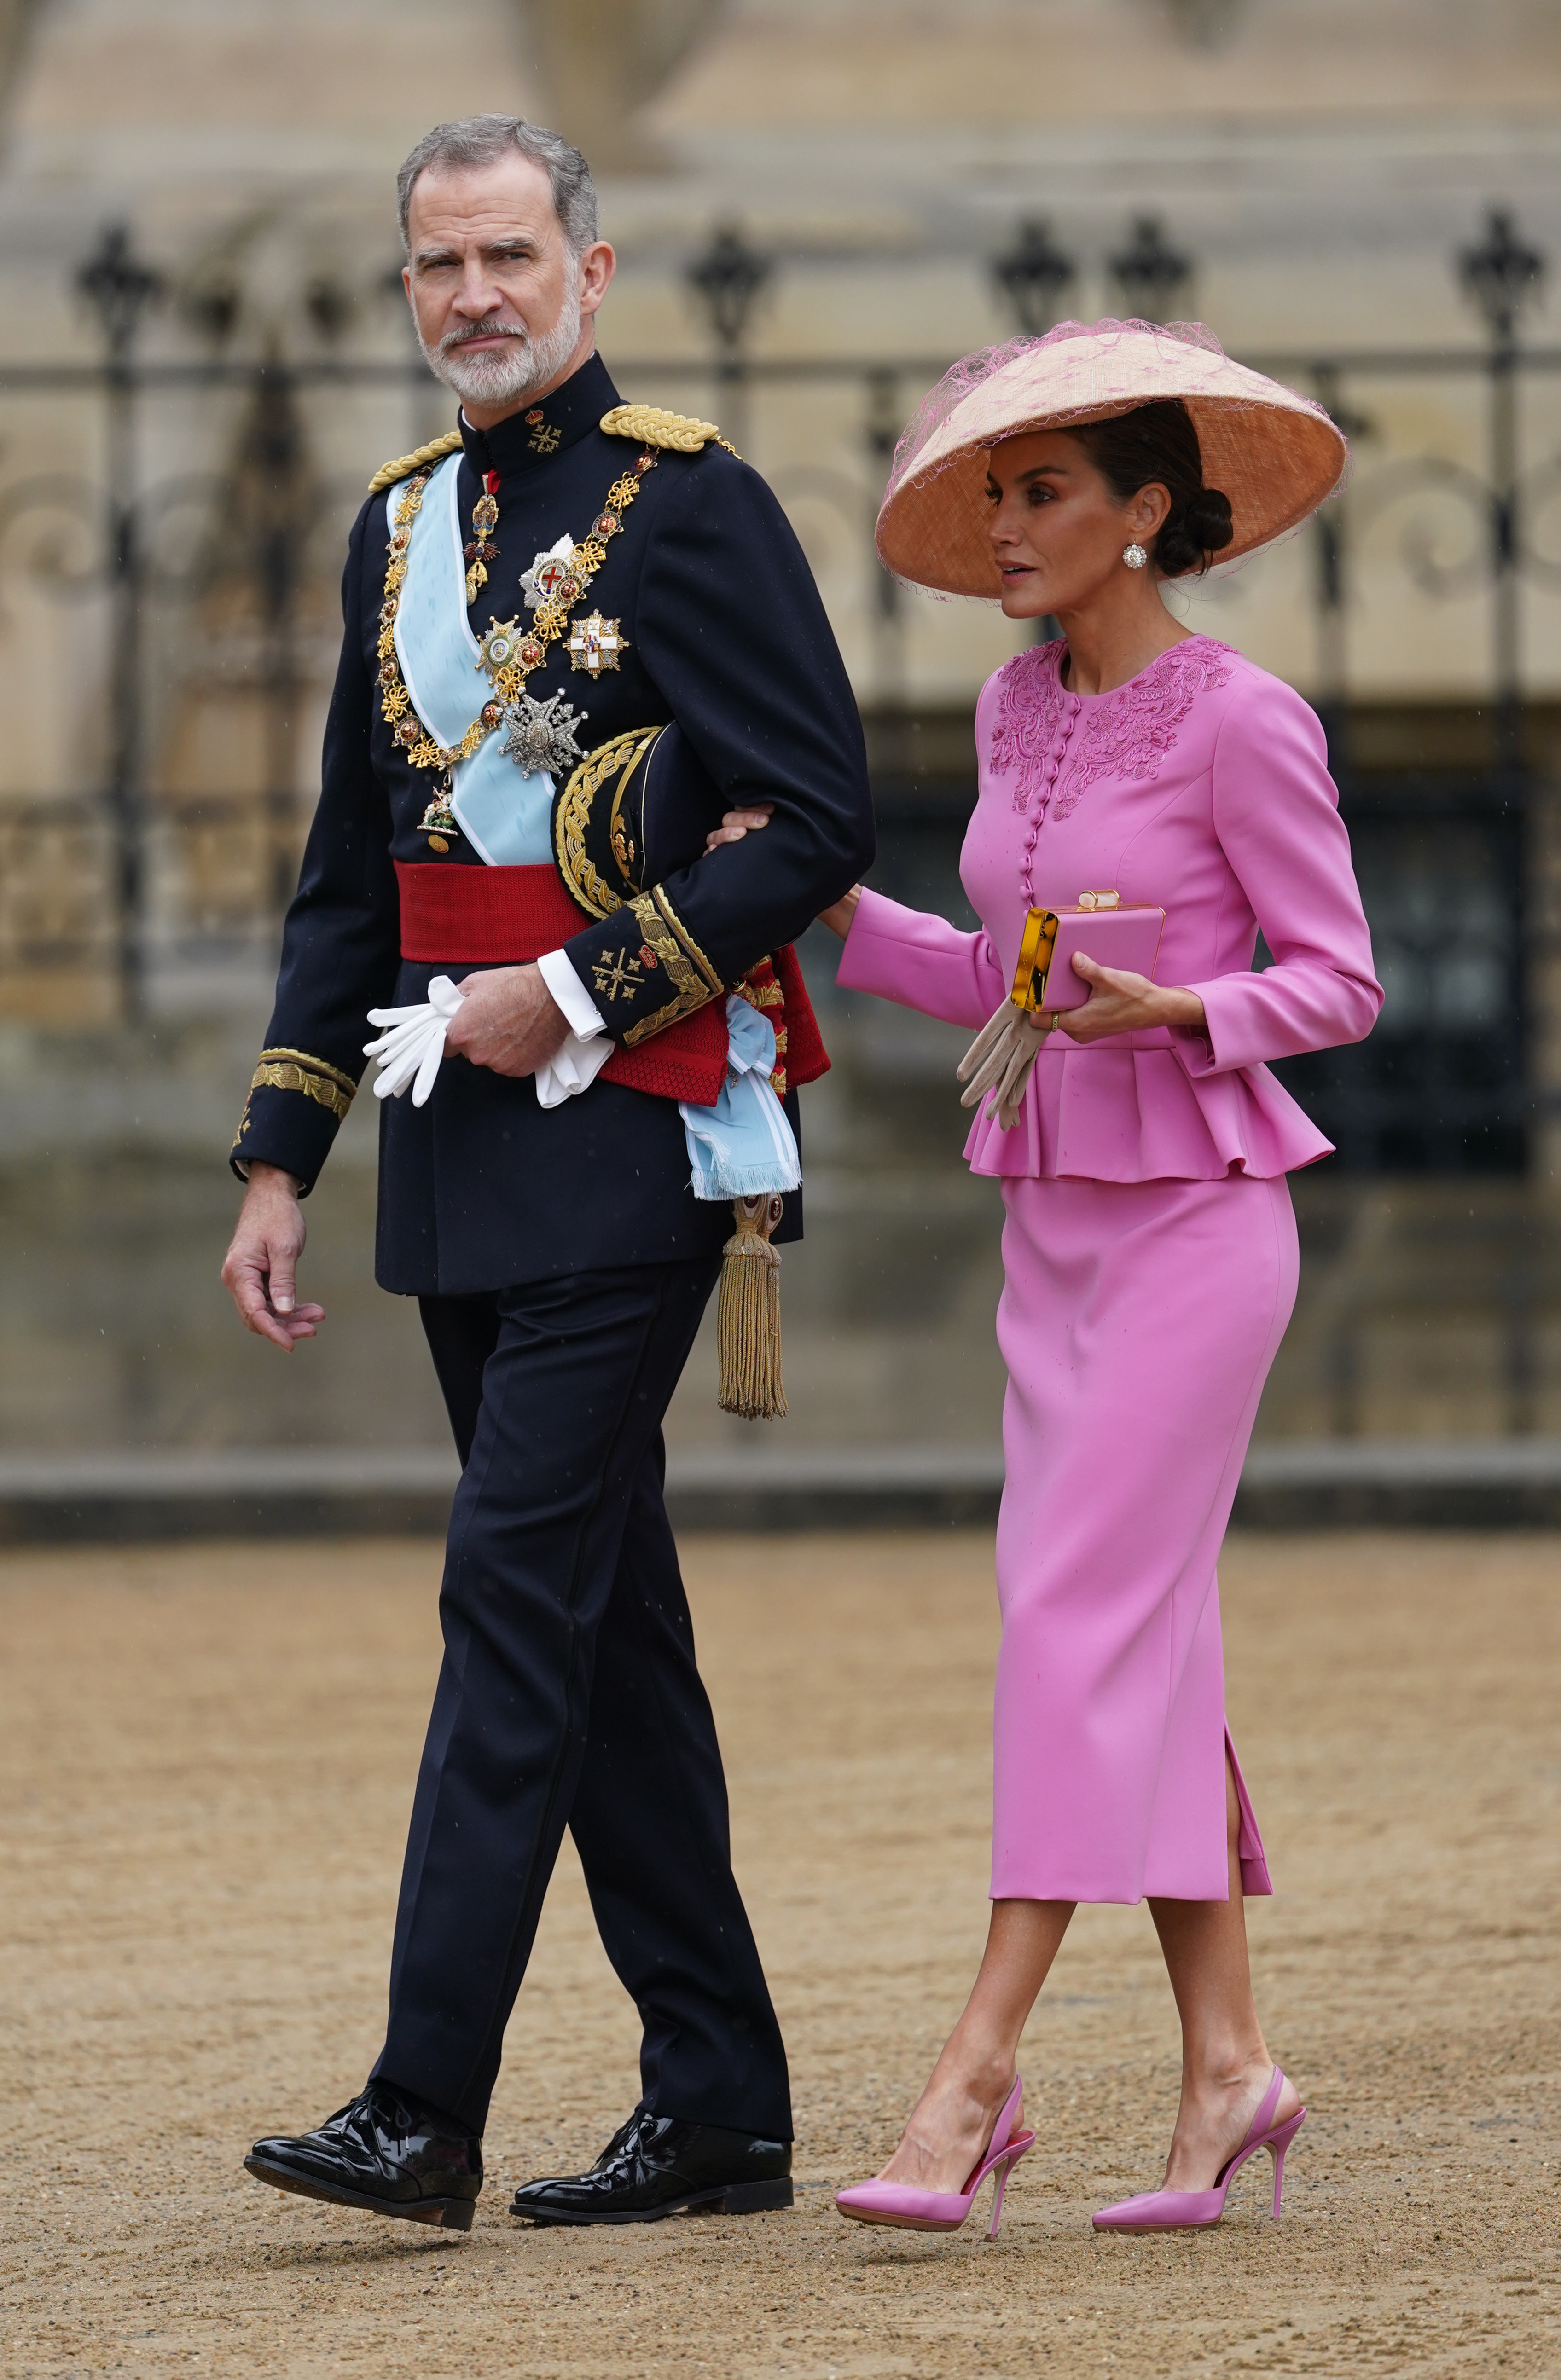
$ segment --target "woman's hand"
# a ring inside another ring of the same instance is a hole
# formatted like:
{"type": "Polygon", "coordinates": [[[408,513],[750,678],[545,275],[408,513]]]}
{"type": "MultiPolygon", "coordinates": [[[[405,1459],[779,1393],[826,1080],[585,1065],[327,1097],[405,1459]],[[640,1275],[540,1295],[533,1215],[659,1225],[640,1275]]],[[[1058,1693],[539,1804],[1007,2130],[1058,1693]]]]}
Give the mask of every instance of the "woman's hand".
{"type": "Polygon", "coordinates": [[[768,825],[773,812],[773,805],[762,805],[752,808],[735,809],[725,814],[721,825],[707,835],[705,849],[706,855],[726,844],[740,842],[751,831],[761,831],[768,825]]]}
{"type": "Polygon", "coordinates": [[[1116,1034],[1169,1026],[1206,1032],[1206,1015],[1199,995],[1183,988],[1160,986],[1132,971],[1110,968],[1077,952],[1072,958],[1073,971],[1094,988],[1083,1007],[1044,1014],[1043,1022],[1062,1031],[1076,1043],[1086,1044],[1116,1034]]]}
{"type": "MultiPolygon", "coordinates": [[[[762,805],[749,808],[735,809],[724,814],[721,825],[706,836],[705,856],[726,844],[739,842],[750,832],[760,831],[767,826],[773,814],[773,805],[762,805]]],[[[860,884],[854,886],[835,903],[820,914],[818,920],[845,941],[862,889],[860,884]]]]}
{"type": "MultiPolygon", "coordinates": [[[[735,809],[724,814],[721,825],[706,836],[705,856],[725,844],[739,842],[750,832],[761,831],[767,826],[773,814],[773,805],[762,805],[749,808],[735,809]]],[[[854,912],[860,896],[861,886],[854,886],[835,903],[819,915],[819,920],[844,941],[847,937],[854,912]]]]}
{"type": "Polygon", "coordinates": [[[851,887],[839,900],[819,914],[818,920],[835,933],[843,941],[847,938],[855,911],[860,898],[862,888],[860,883],[851,887]]]}

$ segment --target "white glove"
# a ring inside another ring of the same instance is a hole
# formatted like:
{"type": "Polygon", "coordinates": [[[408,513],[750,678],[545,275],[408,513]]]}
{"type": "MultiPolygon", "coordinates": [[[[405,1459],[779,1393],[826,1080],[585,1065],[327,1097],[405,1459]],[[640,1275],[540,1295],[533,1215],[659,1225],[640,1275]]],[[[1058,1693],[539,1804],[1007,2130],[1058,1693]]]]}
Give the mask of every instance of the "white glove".
{"type": "Polygon", "coordinates": [[[376,1099],[401,1095],[411,1084],[413,1106],[421,1109],[429,1099],[444,1052],[446,1028],[464,998],[449,977],[442,975],[431,979],[427,1002],[367,1012],[369,1023],[393,1028],[364,1047],[364,1054],[376,1060],[381,1070],[372,1086],[376,1099]]]}
{"type": "Polygon", "coordinates": [[[1006,998],[982,1028],[957,1069],[958,1079],[969,1086],[961,1095],[961,1106],[973,1107],[991,1090],[994,1096],[985,1112],[988,1122],[994,1116],[1003,1131],[1016,1126],[1031,1070],[1052,1026],[1042,1024],[1039,1014],[1016,1008],[1006,998]]]}

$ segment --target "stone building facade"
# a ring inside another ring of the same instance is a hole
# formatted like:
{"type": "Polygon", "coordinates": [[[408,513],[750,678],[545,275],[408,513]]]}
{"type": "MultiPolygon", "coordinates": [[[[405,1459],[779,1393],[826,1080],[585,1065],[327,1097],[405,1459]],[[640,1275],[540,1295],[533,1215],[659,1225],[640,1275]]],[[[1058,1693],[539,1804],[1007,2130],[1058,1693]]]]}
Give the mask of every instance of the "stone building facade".
{"type": "MultiPolygon", "coordinates": [[[[970,778],[970,703],[1017,633],[989,605],[944,603],[888,589],[868,534],[891,439],[943,362],[1016,326],[994,267],[1026,235],[1056,261],[1048,312],[1197,312],[1236,350],[1324,393],[1355,435],[1356,479],[1322,540],[1313,532],[1175,602],[1317,699],[1358,771],[1482,781],[1501,759],[1503,670],[1532,770],[1516,862],[1465,826],[1431,843],[1420,907],[1445,902],[1478,845],[1509,935],[1523,933],[1524,1065],[1542,1085],[1555,1079],[1549,776],[1561,689],[1561,382],[1543,281],[1518,288],[1520,339],[1539,355],[1515,380],[1524,553],[1503,613],[1490,570],[1494,437],[1487,326],[1456,269],[1497,206],[1537,256],[1561,255],[1561,17],[1542,0],[16,0],[1,14],[0,652],[11,732],[0,746],[0,1002],[12,1013],[78,1023],[116,1012],[114,906],[127,802],[144,844],[136,929],[150,1008],[255,1002],[268,965],[277,903],[311,798],[342,534],[369,468],[445,419],[444,396],[413,369],[399,294],[390,187],[396,160],[431,119],[495,106],[555,120],[591,150],[622,271],[603,322],[605,351],[632,395],[717,416],[774,483],[810,549],[869,719],[900,881],[945,884],[970,778]],[[97,366],[104,334],[75,275],[112,221],[159,278],[133,350],[149,375],[119,447],[104,387],[35,370],[97,366]],[[687,276],[720,224],[772,264],[737,347],[722,351],[687,276]],[[116,600],[104,543],[104,504],[135,511],[135,601],[116,600]],[[1165,275],[1132,282],[1147,236],[1165,275]]],[[[1405,913],[1403,998],[1511,1004],[1512,968],[1432,981],[1405,913]]],[[[1404,878],[1398,844],[1377,836],[1388,877],[1404,878]]]]}
{"type": "MultiPolygon", "coordinates": [[[[591,154],[621,265],[603,340],[627,394],[717,416],[783,495],[819,573],[871,727],[889,888],[952,905],[974,692],[1016,634],[988,607],[890,598],[868,535],[892,437],[945,362],[1016,327],[993,264],[1020,246],[1067,265],[1051,310],[1197,313],[1238,353],[1326,394],[1351,427],[1356,477],[1328,525],[1198,594],[1188,615],[1296,682],[1329,716],[1391,994],[1368,1081],[1325,1092],[1360,1125],[1358,1174],[1299,1181],[1307,1293],[1265,1411],[1267,1430],[1529,1431],[1561,1427],[1561,1235],[1553,1218],[1561,1070],[1561,12],[1545,0],[0,0],[0,1077],[8,1196],[37,1246],[35,1313],[9,1316],[13,1433],[43,1427],[76,1441],[107,1300],[144,1266],[104,1270],[104,1156],[143,1161],[136,1245],[165,1225],[161,1293],[134,1324],[96,1429],[143,1432],[141,1350],[189,1306],[182,1198],[210,1194],[263,1016],[279,896],[312,802],[343,534],[370,470],[446,420],[445,397],[415,370],[395,276],[394,167],[432,120],[493,107],[555,121],[591,154]],[[1525,364],[1513,379],[1522,557],[1498,606],[1490,565],[1502,468],[1487,322],[1457,271],[1495,207],[1552,274],[1515,287],[1525,364]],[[137,326],[133,392],[105,383],[106,327],[75,277],[116,222],[157,280],[137,326]],[[737,349],[724,357],[687,273],[725,224],[772,263],[737,349]],[[1146,224],[1186,278],[1130,278],[1146,224]],[[113,538],[129,524],[134,571],[115,580],[113,538]]],[[[905,1019],[834,1014],[836,1068],[810,1109],[810,1252],[787,1284],[799,1407],[845,1437],[984,1430],[1001,1385],[982,1372],[994,1283],[982,1187],[957,1179],[948,1040],[905,1019]]],[[[358,1102],[328,1197],[365,1204],[373,1137],[358,1102]]],[[[287,1436],[291,1412],[259,1423],[236,1369],[232,1416],[165,1425],[287,1436]]],[[[380,1307],[343,1256],[342,1293],[366,1331],[380,1307]]],[[[168,1375],[171,1398],[225,1360],[213,1343],[168,1375]]],[[[320,1398],[327,1436],[362,1383],[344,1374],[320,1398]]]]}

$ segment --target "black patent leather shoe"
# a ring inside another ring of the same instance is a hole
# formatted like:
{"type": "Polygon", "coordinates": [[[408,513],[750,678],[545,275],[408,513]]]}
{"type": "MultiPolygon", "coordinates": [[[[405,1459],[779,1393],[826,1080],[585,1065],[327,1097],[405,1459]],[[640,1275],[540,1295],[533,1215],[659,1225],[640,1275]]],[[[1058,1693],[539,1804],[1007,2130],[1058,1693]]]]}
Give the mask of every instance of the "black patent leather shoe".
{"type": "Polygon", "coordinates": [[[517,2190],[510,2212],[539,2225],[639,2223],[690,2210],[738,2215],[789,2207],[794,2202],[790,2143],[665,2117],[640,2107],[614,2137],[593,2167],[582,2175],[532,2180],[517,2190]]]}
{"type": "Polygon", "coordinates": [[[254,2178],[282,2191],[434,2226],[470,2230],[483,2178],[480,2138],[445,2132],[432,2115],[393,2085],[375,2080],[357,2098],[303,2136],[270,2138],[257,2142],[243,2164],[254,2178]]]}

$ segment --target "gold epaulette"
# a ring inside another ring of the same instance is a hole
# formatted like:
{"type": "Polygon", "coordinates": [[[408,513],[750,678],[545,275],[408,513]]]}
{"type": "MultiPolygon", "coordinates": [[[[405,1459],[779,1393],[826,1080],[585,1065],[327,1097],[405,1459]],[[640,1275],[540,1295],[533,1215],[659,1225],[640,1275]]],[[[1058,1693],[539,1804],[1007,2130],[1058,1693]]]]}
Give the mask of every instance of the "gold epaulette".
{"type": "Polygon", "coordinates": [[[630,404],[615,407],[601,418],[600,428],[604,433],[630,438],[644,446],[689,453],[699,453],[713,442],[735,455],[736,450],[721,436],[717,424],[650,406],[630,404]]]}
{"type": "Polygon", "coordinates": [[[459,430],[444,434],[411,453],[387,462],[374,474],[368,486],[368,494],[372,497],[423,467],[439,461],[460,447],[463,442],[459,430]]]}

